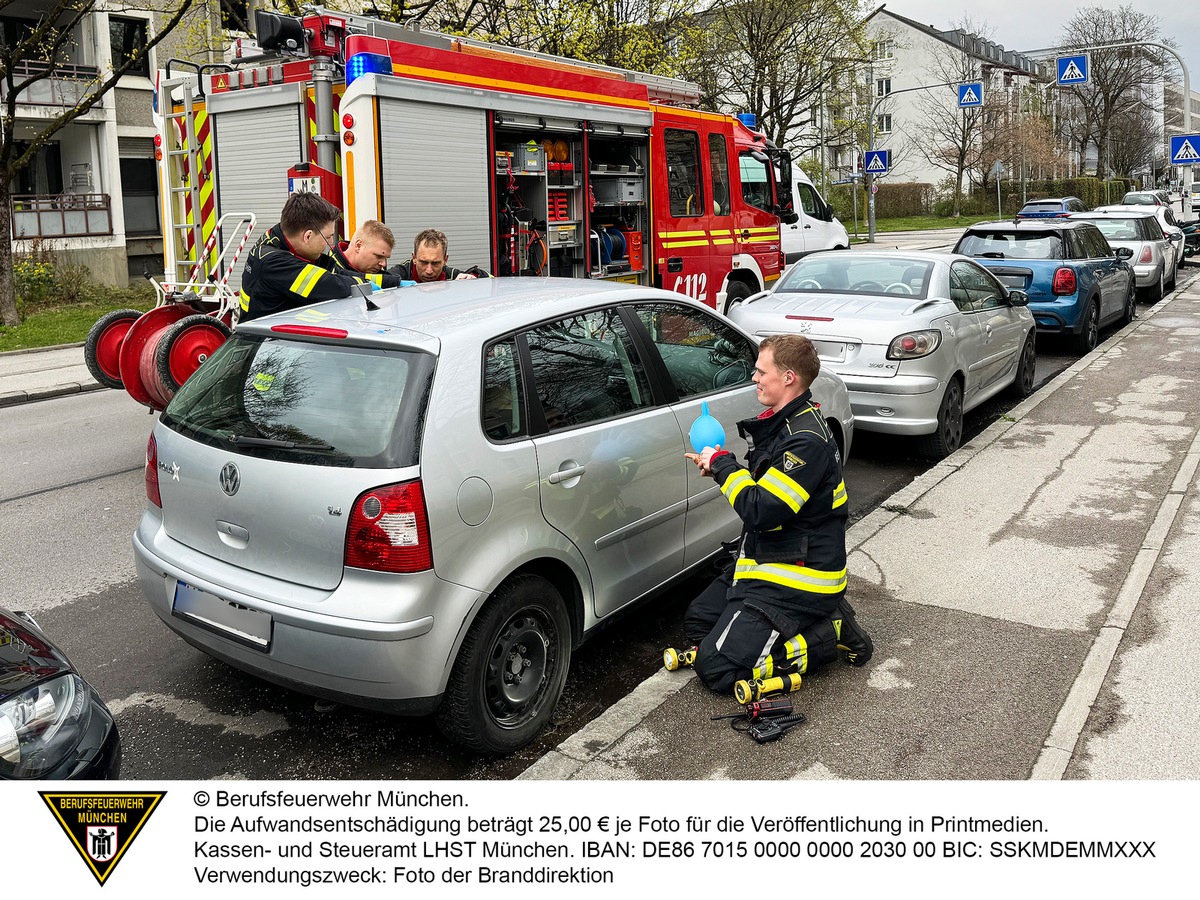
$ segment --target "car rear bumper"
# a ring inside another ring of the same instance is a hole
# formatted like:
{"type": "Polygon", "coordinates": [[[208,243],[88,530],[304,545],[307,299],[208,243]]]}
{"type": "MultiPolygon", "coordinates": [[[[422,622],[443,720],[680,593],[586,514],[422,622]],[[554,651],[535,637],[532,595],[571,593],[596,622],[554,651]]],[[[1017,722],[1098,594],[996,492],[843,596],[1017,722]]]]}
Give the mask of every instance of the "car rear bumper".
{"type": "Polygon", "coordinates": [[[920,435],[932,433],[936,428],[944,381],[932,376],[898,375],[886,379],[882,378],[857,377],[839,373],[847,387],[856,429],[899,435],[920,435]]]}
{"type": "Polygon", "coordinates": [[[1077,294],[1049,301],[1029,303],[1028,309],[1033,317],[1039,334],[1074,334],[1080,331],[1083,323],[1082,306],[1077,294]]]}
{"type": "Polygon", "coordinates": [[[196,553],[165,535],[157,518],[148,512],[133,539],[137,575],[148,604],[163,623],[191,645],[231,665],[289,688],[351,705],[402,714],[425,714],[438,706],[463,625],[482,598],[481,592],[442,580],[432,572],[391,576],[347,568],[343,581],[320,602],[289,606],[236,589],[248,574],[234,566],[196,553]],[[194,588],[271,617],[269,646],[262,650],[227,633],[173,613],[176,586],[182,580],[194,588]],[[373,615],[354,619],[322,612],[321,605],[346,609],[344,592],[349,592],[356,607],[373,615]]]}
{"type": "Polygon", "coordinates": [[[1137,288],[1143,288],[1157,285],[1163,271],[1163,265],[1161,263],[1152,265],[1139,265],[1134,267],[1137,288]]]}

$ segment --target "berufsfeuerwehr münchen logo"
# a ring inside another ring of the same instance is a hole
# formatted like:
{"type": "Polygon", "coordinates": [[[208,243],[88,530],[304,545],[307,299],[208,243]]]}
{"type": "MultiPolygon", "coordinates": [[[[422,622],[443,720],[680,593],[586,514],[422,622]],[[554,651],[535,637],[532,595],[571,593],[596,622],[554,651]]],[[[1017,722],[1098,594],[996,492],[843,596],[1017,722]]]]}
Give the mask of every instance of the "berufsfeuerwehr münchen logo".
{"type": "Polygon", "coordinates": [[[103,885],[134,840],[166,792],[39,792],[99,883],[103,885]]]}

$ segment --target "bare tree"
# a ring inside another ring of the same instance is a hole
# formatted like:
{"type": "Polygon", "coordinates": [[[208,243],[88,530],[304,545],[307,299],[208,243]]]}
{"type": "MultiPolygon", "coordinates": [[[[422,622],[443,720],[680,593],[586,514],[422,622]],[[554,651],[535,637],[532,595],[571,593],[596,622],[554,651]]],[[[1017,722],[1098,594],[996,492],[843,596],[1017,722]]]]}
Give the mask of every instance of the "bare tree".
{"type": "Polygon", "coordinates": [[[1162,151],[1158,136],[1158,126],[1154,112],[1140,103],[1113,115],[1106,146],[1108,166],[1114,174],[1130,177],[1141,171],[1153,171],[1156,153],[1162,151]]]}
{"type": "MultiPolygon", "coordinates": [[[[142,62],[149,51],[176,28],[192,7],[194,0],[140,0],[135,7],[154,10],[168,16],[145,46],[137,47],[120,66],[98,75],[95,81],[80,91],[79,100],[52,118],[43,120],[18,153],[16,138],[17,110],[22,94],[38,83],[56,77],[56,71],[70,49],[78,26],[100,6],[98,0],[48,0],[37,19],[28,19],[28,28],[15,40],[5,40],[0,47],[0,84],[3,90],[3,115],[0,119],[0,173],[4,174],[0,188],[0,316],[6,326],[20,323],[14,292],[11,199],[14,179],[56,133],[97,105],[125,73],[142,62]]],[[[2,0],[0,9],[9,6],[13,0],[2,0]]]]}

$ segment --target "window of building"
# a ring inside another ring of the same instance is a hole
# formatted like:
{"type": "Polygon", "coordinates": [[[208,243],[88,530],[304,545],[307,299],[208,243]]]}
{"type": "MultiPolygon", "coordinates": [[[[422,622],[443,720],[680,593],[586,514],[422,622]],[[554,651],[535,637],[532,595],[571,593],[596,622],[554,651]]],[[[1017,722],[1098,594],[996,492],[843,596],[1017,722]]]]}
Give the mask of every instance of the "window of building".
{"type": "Polygon", "coordinates": [[[132,235],[152,234],[157,235],[160,231],[156,165],[152,156],[120,158],[122,194],[126,233],[132,235]]]}
{"type": "MultiPolygon", "coordinates": [[[[63,170],[59,142],[52,141],[45,144],[35,152],[29,163],[16,173],[11,189],[14,194],[33,195],[57,195],[64,192],[63,170]]],[[[28,150],[29,143],[15,140],[13,147],[14,158],[18,158],[28,150]]]]}
{"type": "Polygon", "coordinates": [[[118,69],[137,56],[126,75],[139,75],[150,77],[149,52],[146,48],[148,41],[147,21],[143,19],[127,18],[110,15],[110,36],[113,68],[118,69]]]}
{"type": "Polygon", "coordinates": [[[874,43],[874,58],[877,60],[888,60],[894,58],[895,41],[890,40],[881,40],[874,43]]]}
{"type": "Polygon", "coordinates": [[[877,116],[876,127],[877,134],[886,134],[892,131],[892,114],[882,114],[877,116]]]}
{"type": "Polygon", "coordinates": [[[885,97],[891,93],[891,78],[880,78],[876,80],[876,97],[885,97]]]}

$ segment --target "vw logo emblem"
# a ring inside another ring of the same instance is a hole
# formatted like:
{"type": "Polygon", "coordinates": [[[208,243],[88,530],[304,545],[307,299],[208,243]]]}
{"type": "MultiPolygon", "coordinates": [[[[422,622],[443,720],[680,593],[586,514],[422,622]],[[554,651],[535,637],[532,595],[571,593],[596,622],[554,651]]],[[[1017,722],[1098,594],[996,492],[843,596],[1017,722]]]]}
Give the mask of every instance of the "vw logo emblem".
{"type": "Polygon", "coordinates": [[[220,480],[221,486],[225,494],[229,496],[236,494],[240,486],[240,474],[236,465],[232,463],[227,463],[220,472],[220,480]]]}

